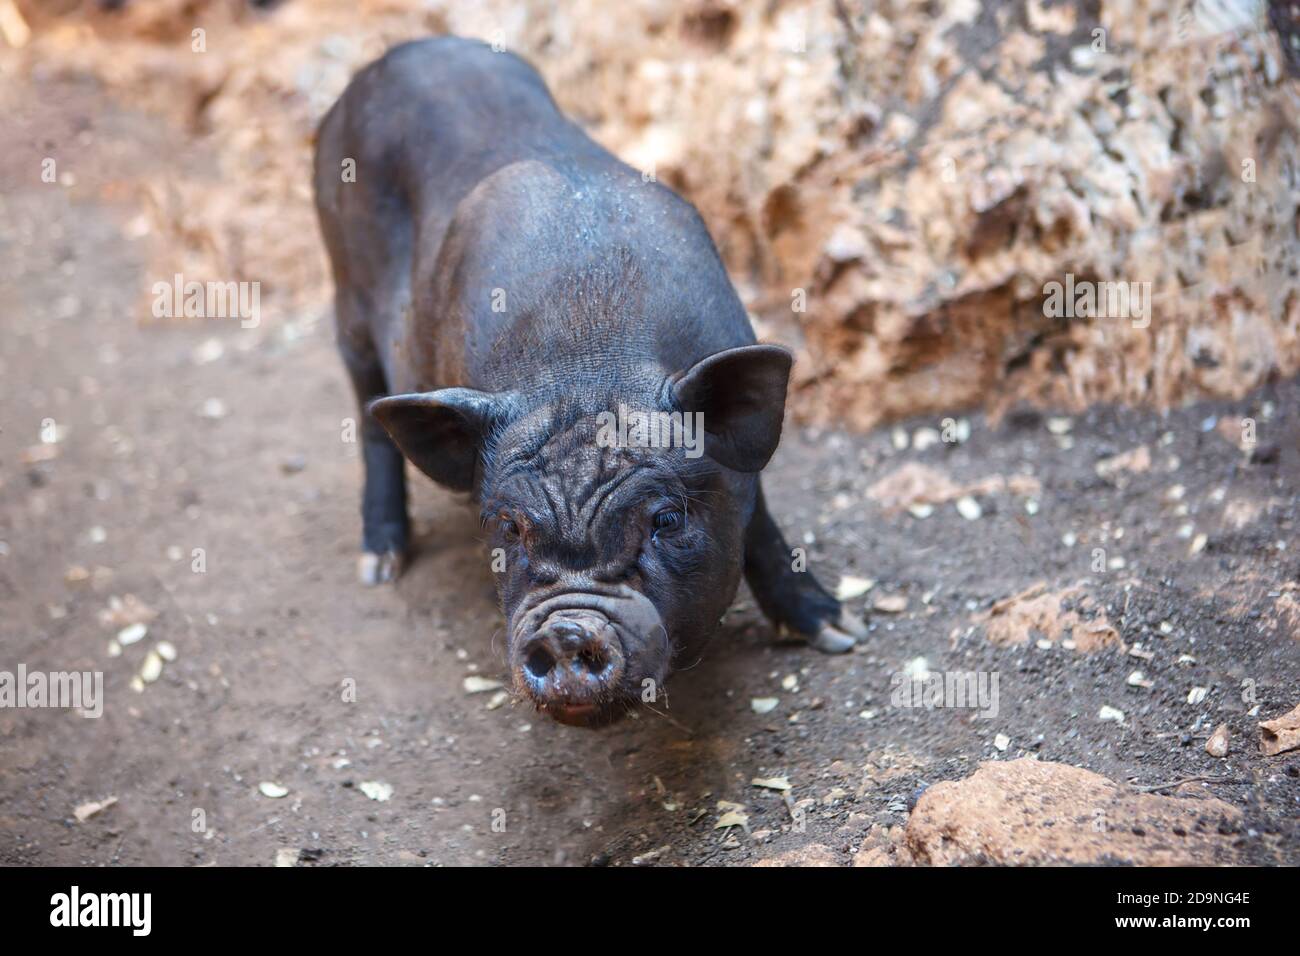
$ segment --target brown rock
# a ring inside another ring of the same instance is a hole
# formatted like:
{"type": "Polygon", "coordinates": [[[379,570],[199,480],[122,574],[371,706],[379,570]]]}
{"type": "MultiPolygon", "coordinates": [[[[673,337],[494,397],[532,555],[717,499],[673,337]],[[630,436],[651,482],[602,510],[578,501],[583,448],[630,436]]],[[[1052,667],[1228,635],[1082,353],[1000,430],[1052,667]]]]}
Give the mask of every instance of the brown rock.
{"type": "Polygon", "coordinates": [[[1094,619],[1086,620],[1076,610],[1062,611],[1062,601],[1075,598],[1076,606],[1091,608],[1091,603],[1078,586],[1055,592],[1047,592],[1045,583],[1039,582],[1023,592],[995,603],[987,614],[987,638],[996,645],[1026,644],[1035,633],[1052,642],[1060,641],[1068,630],[1077,650],[1090,653],[1111,647],[1123,648],[1122,640],[1103,612],[1096,610],[1094,619]]]}
{"type": "Polygon", "coordinates": [[[1229,736],[1226,724],[1220,724],[1214,731],[1206,742],[1205,749],[1208,754],[1217,758],[1221,758],[1227,755],[1229,747],[1229,736]]]}
{"type": "Polygon", "coordinates": [[[1273,720],[1260,723],[1261,737],[1261,750],[1267,756],[1271,756],[1300,747],[1300,704],[1291,711],[1273,720]]]}
{"type": "Polygon", "coordinates": [[[753,865],[757,867],[833,867],[841,865],[836,855],[829,847],[819,843],[811,843],[759,861],[753,865]]]}
{"type": "Polygon", "coordinates": [[[1199,4],[1188,19],[1166,3],[1082,4],[1032,1],[1021,16],[973,2],[929,5],[903,0],[770,4],[706,0],[619,6],[603,0],[498,0],[429,6],[426,0],[330,0],[282,5],[268,18],[222,0],[152,0],[106,16],[93,4],[18,0],[32,28],[29,63],[92,74],[132,101],[174,114],[213,155],[220,178],[148,189],[148,217],[162,255],[150,274],[273,275],[286,314],[329,286],[304,178],[315,124],[352,73],[393,39],[444,30],[493,39],[534,61],[565,108],[629,163],[681,191],[698,206],[748,304],[779,339],[800,344],[790,403],[805,420],[865,427],[890,417],[1026,398],[1077,407],[1102,399],[1169,407],[1196,393],[1238,397],[1267,380],[1300,371],[1300,299],[1285,273],[1298,254],[1288,165],[1297,122],[1286,70],[1300,55],[1269,29],[1260,4],[1199,4]],[[1146,317],[1050,312],[1049,285],[1082,283],[1150,283],[1146,317]],[[189,51],[196,16],[215,38],[201,57],[189,51]],[[792,289],[806,292],[806,309],[794,311],[792,289]]]}
{"type": "Polygon", "coordinates": [[[1071,766],[1025,759],[984,763],[970,778],[932,785],[921,797],[905,828],[905,851],[913,863],[940,865],[998,864],[1029,865],[1122,863],[1132,865],[1218,865],[1239,862],[1233,836],[1220,834],[1219,829],[1233,829],[1241,818],[1240,811],[1221,800],[1136,793],[1092,772],[1071,766]]]}
{"type": "Polygon", "coordinates": [[[904,842],[904,827],[883,828],[875,825],[862,841],[851,863],[855,867],[879,867],[904,865],[908,862],[905,852],[901,858],[898,851],[904,842]]]}

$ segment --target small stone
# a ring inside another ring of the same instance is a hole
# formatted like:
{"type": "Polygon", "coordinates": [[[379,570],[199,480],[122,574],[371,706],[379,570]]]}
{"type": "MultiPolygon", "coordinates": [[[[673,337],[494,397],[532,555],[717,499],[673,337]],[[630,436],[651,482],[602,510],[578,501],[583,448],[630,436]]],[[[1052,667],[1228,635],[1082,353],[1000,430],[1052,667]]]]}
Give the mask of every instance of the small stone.
{"type": "Polygon", "coordinates": [[[897,614],[904,612],[907,608],[908,604],[908,600],[906,596],[902,595],[882,595],[876,599],[873,605],[874,609],[882,613],[897,614]]]}
{"type": "Polygon", "coordinates": [[[844,601],[852,600],[870,591],[875,586],[876,580],[846,575],[841,577],[836,589],[837,600],[844,601]]]}
{"type": "Polygon", "coordinates": [[[1228,752],[1229,736],[1226,724],[1219,724],[1205,744],[1205,749],[1208,754],[1217,758],[1224,758],[1228,752]]]}
{"type": "Polygon", "coordinates": [[[503,685],[501,681],[489,679],[474,675],[464,677],[462,685],[465,692],[471,694],[482,693],[501,689],[503,685]]]}
{"type": "Polygon", "coordinates": [[[163,669],[163,659],[156,651],[152,650],[146,655],[139,676],[146,685],[158,681],[163,669]]]}
{"type": "Polygon", "coordinates": [[[127,626],[118,632],[116,640],[123,647],[132,645],[140,641],[147,635],[148,629],[146,625],[139,623],[127,626]]]}
{"type": "Polygon", "coordinates": [[[912,659],[905,665],[903,673],[910,681],[924,681],[928,679],[931,673],[926,657],[917,657],[912,659]]]}
{"type": "Polygon", "coordinates": [[[919,429],[913,433],[912,440],[913,447],[918,451],[923,451],[930,447],[939,444],[941,440],[940,434],[936,429],[926,427],[919,429]]]}
{"type": "Polygon", "coordinates": [[[82,823],[117,803],[117,797],[110,796],[101,801],[90,801],[77,806],[74,810],[74,816],[78,822],[82,823]]]}
{"type": "Polygon", "coordinates": [[[361,791],[370,799],[379,802],[387,802],[391,797],[394,791],[393,786],[387,783],[379,781],[365,781],[360,784],[361,791]]]}

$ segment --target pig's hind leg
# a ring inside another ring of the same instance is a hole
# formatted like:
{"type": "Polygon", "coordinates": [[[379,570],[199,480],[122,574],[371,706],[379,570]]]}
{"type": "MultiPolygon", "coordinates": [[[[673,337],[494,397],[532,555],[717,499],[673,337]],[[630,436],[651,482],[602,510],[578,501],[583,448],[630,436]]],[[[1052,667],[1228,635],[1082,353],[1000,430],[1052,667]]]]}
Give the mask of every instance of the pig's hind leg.
{"type": "Polygon", "coordinates": [[[859,639],[866,636],[865,625],[824,589],[809,570],[795,570],[794,556],[767,508],[760,485],[754,511],[746,530],[744,568],[746,579],[762,611],[774,623],[802,636],[813,647],[826,653],[841,653],[849,651],[859,639]]]}

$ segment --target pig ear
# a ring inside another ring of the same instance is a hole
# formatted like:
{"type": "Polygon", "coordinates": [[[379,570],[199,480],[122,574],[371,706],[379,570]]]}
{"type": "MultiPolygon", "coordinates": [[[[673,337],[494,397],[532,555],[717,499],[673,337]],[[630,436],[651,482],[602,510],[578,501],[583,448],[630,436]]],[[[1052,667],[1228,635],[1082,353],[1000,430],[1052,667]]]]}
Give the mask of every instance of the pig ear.
{"type": "Polygon", "coordinates": [[[682,411],[703,413],[702,423],[705,433],[704,453],[724,466],[741,472],[758,472],[765,466],[777,447],[781,432],[787,383],[792,362],[792,354],[780,346],[754,345],[725,350],[707,357],[680,375],[672,388],[673,401],[682,411]]]}
{"type": "Polygon", "coordinates": [[[380,423],[411,462],[436,482],[457,491],[467,491],[473,488],[484,441],[501,415],[504,403],[497,395],[465,388],[450,388],[437,391],[390,396],[375,400],[368,407],[369,413],[380,423]]]}

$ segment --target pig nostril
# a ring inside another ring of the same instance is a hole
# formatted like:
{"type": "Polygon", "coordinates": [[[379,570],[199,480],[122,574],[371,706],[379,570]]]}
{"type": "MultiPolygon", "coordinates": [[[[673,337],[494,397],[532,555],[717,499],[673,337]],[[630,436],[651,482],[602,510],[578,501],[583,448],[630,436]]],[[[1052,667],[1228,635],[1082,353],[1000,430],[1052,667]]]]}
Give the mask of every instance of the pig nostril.
{"type": "Polygon", "coordinates": [[[526,670],[534,677],[540,679],[545,678],[554,667],[555,659],[545,647],[537,647],[527,657],[525,663],[526,670]]]}
{"type": "Polygon", "coordinates": [[[592,675],[598,675],[606,669],[608,661],[605,655],[599,647],[589,647],[583,649],[578,656],[578,660],[592,675]]]}

